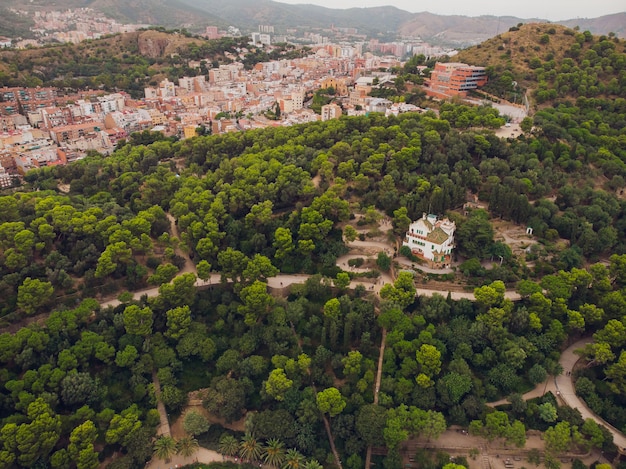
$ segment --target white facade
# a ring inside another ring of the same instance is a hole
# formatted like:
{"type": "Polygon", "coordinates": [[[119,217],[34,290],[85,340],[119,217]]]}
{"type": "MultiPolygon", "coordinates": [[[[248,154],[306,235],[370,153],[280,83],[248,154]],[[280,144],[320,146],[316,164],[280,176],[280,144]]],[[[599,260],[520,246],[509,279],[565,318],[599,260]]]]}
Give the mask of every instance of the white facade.
{"type": "Polygon", "coordinates": [[[123,111],[125,107],[125,100],[124,96],[118,93],[111,94],[101,97],[97,97],[99,104],[100,102],[101,109],[104,114],[117,111],[123,111]]]}
{"type": "Polygon", "coordinates": [[[454,248],[454,234],[456,227],[455,223],[447,218],[438,220],[436,215],[428,214],[424,213],[421,219],[411,223],[404,239],[403,246],[408,246],[414,255],[428,261],[431,266],[440,268],[449,267],[451,260],[451,255],[454,248]]]}
{"type": "Polygon", "coordinates": [[[6,169],[4,167],[0,166],[0,188],[4,189],[5,188],[11,187],[13,183],[11,175],[7,173],[6,169]]]}
{"type": "Polygon", "coordinates": [[[201,92],[206,90],[206,77],[203,75],[193,77],[183,77],[179,79],[179,88],[185,91],[186,93],[201,92]]]}
{"type": "Polygon", "coordinates": [[[167,79],[165,79],[159,83],[159,91],[160,97],[164,98],[175,97],[175,84],[167,79]]]}
{"type": "Polygon", "coordinates": [[[326,121],[332,119],[339,118],[342,114],[341,107],[334,103],[330,103],[321,107],[321,120],[326,121]]]}

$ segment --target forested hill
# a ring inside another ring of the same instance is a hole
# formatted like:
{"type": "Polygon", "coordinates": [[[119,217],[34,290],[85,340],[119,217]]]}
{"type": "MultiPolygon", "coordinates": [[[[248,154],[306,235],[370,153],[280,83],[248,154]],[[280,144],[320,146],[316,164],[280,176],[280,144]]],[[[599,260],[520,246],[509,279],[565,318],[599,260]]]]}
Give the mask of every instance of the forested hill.
{"type": "Polygon", "coordinates": [[[626,41],[618,39],[613,33],[606,36],[595,36],[587,31],[583,32],[553,24],[541,23],[531,23],[512,28],[507,32],[494,37],[477,46],[461,51],[454,60],[489,67],[491,82],[487,89],[502,97],[514,91],[516,87],[532,90],[532,95],[538,104],[548,102],[553,103],[563,98],[573,100],[580,98],[606,98],[610,100],[623,97],[626,86],[626,41]]]}
{"type": "Polygon", "coordinates": [[[197,71],[188,69],[188,61],[201,59],[217,65],[231,61],[225,57],[225,53],[236,53],[236,48],[246,44],[248,38],[211,40],[189,37],[178,33],[152,29],[130,33],[119,34],[77,44],[68,44],[23,50],[0,50],[0,86],[56,86],[60,88],[87,89],[122,89],[137,97],[143,96],[143,89],[151,83],[155,84],[161,79],[167,77],[174,79],[186,75],[195,75],[197,71]]]}
{"type": "MultiPolygon", "coordinates": [[[[474,434],[524,447],[527,428],[545,431],[545,459],[556,469],[560,453],[598,448],[611,458],[616,452],[609,433],[558,402],[551,394],[526,402],[519,395],[561,370],[557,359],[563,346],[584,334],[594,334],[595,345],[584,351],[588,363],[576,387],[594,410],[620,428],[626,427],[626,318],[626,146],[624,142],[626,100],[607,92],[591,95],[610,68],[618,87],[624,87],[624,72],[611,54],[586,67],[588,52],[577,73],[587,84],[541,104],[533,117],[522,122],[523,134],[514,139],[498,138],[493,131],[506,123],[492,107],[441,103],[438,111],[387,117],[379,114],[175,141],[151,132],[135,134],[109,157],[94,155],[73,164],[28,172],[25,187],[0,196],[0,314],[4,333],[0,334],[0,465],[6,467],[92,468],[112,454],[110,468],[142,467],[153,454],[163,459],[193,447],[194,438],[153,440],[160,418],[155,402],[162,400],[172,420],[185,409],[189,391],[201,390],[204,409],[230,423],[246,416],[246,435],[196,417],[183,416],[185,433],[222,452],[255,460],[277,445],[284,461],[333,461],[330,439],[347,467],[362,467],[368,445],[384,445],[376,464],[402,469],[401,447],[411,437],[437,438],[448,424],[464,425],[474,434]],[[475,301],[454,302],[441,296],[415,298],[416,282],[428,282],[431,276],[403,271],[375,297],[365,287],[348,290],[351,278],[370,285],[392,261],[382,256],[363,273],[336,265],[348,237],[387,237],[395,243],[422,212],[446,215],[456,222],[455,251],[460,263],[447,278],[460,286],[475,287],[475,301]],[[515,252],[493,232],[500,219],[535,229],[523,251],[515,252]],[[269,295],[266,279],[280,272],[314,274],[305,284],[293,287],[286,298],[269,295]],[[196,290],[196,274],[203,279],[218,271],[224,281],[196,290]],[[158,286],[158,296],[135,299],[126,291],[158,286]],[[378,221],[383,214],[394,220],[391,233],[379,233],[378,221]],[[484,404],[507,396],[513,405],[495,411],[484,404]],[[102,309],[96,299],[119,297],[121,305],[102,309]],[[505,290],[516,288],[522,299],[515,304],[505,297],[505,290]],[[376,381],[381,341],[385,340],[380,381],[376,381]],[[486,209],[462,209],[477,196],[486,209]],[[197,265],[194,272],[180,273],[189,258],[197,265]],[[168,216],[174,218],[181,238],[175,237],[168,216]],[[161,395],[155,395],[155,376],[161,384],[161,395]]],[[[433,468],[441,469],[451,458],[421,450],[410,456],[433,468]]],[[[592,48],[621,43],[591,37],[592,48]]],[[[559,79],[556,70],[542,67],[545,78],[559,79]]]]}
{"type": "MultiPolygon", "coordinates": [[[[116,450],[119,458],[110,467],[137,467],[152,455],[151,439],[159,420],[151,385],[155,371],[162,385],[161,398],[173,417],[185,406],[187,391],[202,388],[205,409],[231,422],[248,413],[250,433],[242,442],[278,440],[300,458],[326,460],[330,451],[323,419],[330,418],[340,457],[361,462],[367,445],[385,443],[387,467],[401,467],[399,447],[411,434],[435,439],[448,424],[469,425],[472,432],[523,446],[527,427],[568,435],[565,439],[545,438],[550,459],[566,448],[600,447],[612,454],[611,437],[590,422],[582,432],[571,434],[580,421],[548,395],[527,415],[524,404],[484,419],[486,401],[521,392],[558,371],[558,350],[567,338],[597,331],[604,347],[588,354],[604,362],[593,371],[623,392],[618,358],[624,345],[611,332],[623,324],[625,255],[611,257],[610,265],[596,264],[584,269],[586,260],[626,252],[626,203],[615,195],[626,175],[623,164],[607,168],[587,160],[596,139],[621,129],[601,128],[603,113],[581,143],[536,132],[507,142],[480,126],[502,125],[492,109],[449,105],[441,106],[441,120],[434,113],[348,118],[298,126],[203,137],[174,142],[147,132],[108,157],[91,157],[75,164],[31,172],[26,181],[38,191],[13,193],[0,198],[1,299],[6,321],[55,310],[44,323],[0,335],[2,456],[9,467],[32,467],[38,461],[70,461],[77,454],[92,462],[116,450]],[[383,212],[392,217],[396,235],[402,236],[410,221],[425,211],[449,214],[457,223],[458,253],[469,260],[460,266],[463,281],[479,285],[475,302],[450,303],[442,297],[416,299],[412,275],[406,272],[380,292],[384,300],[379,316],[365,288],[347,292],[345,281],[360,274],[341,272],[335,260],[344,250],[342,229],[355,213],[364,213],[365,228],[383,212]],[[475,209],[466,218],[458,210],[472,191],[488,202],[491,215],[530,225],[540,241],[525,257],[515,257],[502,242],[496,242],[487,211],[475,209]],[[281,300],[269,295],[264,280],[278,272],[317,272],[334,279],[336,291],[318,275],[281,300]],[[191,272],[171,280],[185,262],[176,253],[176,245],[194,260],[203,279],[214,269],[232,282],[198,293],[191,272]],[[148,284],[160,285],[158,297],[134,301],[122,294],[119,308],[102,310],[88,297],[140,288],[148,284]],[[383,327],[388,334],[378,405],[372,404],[377,357],[383,327]],[[517,286],[524,299],[517,305],[504,298],[505,286],[517,286]],[[173,239],[165,213],[175,216],[182,239],[173,239]],[[479,261],[502,255],[503,264],[486,271],[479,261]],[[42,442],[34,446],[17,446],[18,435],[42,442]],[[68,195],[57,193],[58,182],[71,185],[68,195]],[[474,129],[456,129],[469,120],[474,129]]],[[[185,428],[226,454],[243,454],[235,438],[215,424],[207,434],[201,419],[185,428]]],[[[626,424],[620,395],[597,389],[590,374],[585,392],[598,401],[616,425],[626,424]]],[[[161,438],[156,454],[165,459],[176,447],[161,438]]]]}

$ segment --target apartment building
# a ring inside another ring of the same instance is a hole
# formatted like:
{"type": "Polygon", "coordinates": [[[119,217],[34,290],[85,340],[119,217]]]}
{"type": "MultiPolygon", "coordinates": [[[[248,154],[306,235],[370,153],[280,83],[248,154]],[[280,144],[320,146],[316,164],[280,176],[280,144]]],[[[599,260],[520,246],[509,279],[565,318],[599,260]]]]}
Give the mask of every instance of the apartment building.
{"type": "Polygon", "coordinates": [[[436,63],[435,67],[428,82],[427,94],[434,96],[445,97],[458,95],[465,96],[469,90],[476,89],[485,85],[488,80],[485,67],[472,66],[462,63],[452,62],[454,63],[436,63]]]}
{"type": "Polygon", "coordinates": [[[342,114],[342,110],[340,106],[334,103],[330,103],[321,107],[321,120],[326,121],[332,119],[339,118],[342,114]]]}
{"type": "Polygon", "coordinates": [[[192,77],[183,77],[179,79],[178,89],[177,93],[181,95],[181,92],[190,94],[191,93],[198,93],[206,91],[207,86],[206,79],[207,78],[203,75],[192,77]]]}
{"type": "Polygon", "coordinates": [[[4,167],[0,166],[0,188],[3,189],[11,187],[13,184],[13,180],[12,176],[8,173],[4,167]]]}
{"type": "Polygon", "coordinates": [[[125,108],[125,96],[120,93],[114,93],[102,97],[98,97],[97,100],[100,105],[101,112],[105,114],[116,111],[123,111],[125,108]]]}
{"type": "Polygon", "coordinates": [[[50,136],[56,144],[60,144],[69,140],[75,140],[100,131],[104,128],[104,123],[100,121],[91,121],[87,122],[56,127],[50,129],[50,136]]]}
{"type": "Polygon", "coordinates": [[[0,115],[10,115],[18,113],[26,114],[47,106],[54,106],[56,102],[57,92],[55,88],[37,88],[5,87],[0,89],[0,115]]]}
{"type": "Polygon", "coordinates": [[[220,39],[222,36],[216,26],[207,26],[205,32],[205,37],[210,40],[220,39]]]}

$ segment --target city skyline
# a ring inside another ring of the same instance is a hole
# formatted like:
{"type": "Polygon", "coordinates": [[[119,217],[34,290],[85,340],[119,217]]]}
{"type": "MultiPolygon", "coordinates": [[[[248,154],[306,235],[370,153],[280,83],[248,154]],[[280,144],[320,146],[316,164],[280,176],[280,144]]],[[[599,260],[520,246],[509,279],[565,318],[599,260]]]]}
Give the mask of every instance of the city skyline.
{"type": "Polygon", "coordinates": [[[413,13],[426,12],[441,15],[452,15],[475,16],[489,15],[500,16],[513,16],[521,18],[535,18],[553,21],[560,21],[579,18],[592,18],[626,11],[626,6],[622,0],[600,0],[593,2],[579,0],[546,2],[542,0],[528,0],[524,2],[495,2],[491,0],[476,0],[472,2],[464,2],[456,0],[447,0],[439,2],[415,2],[411,0],[342,0],[338,2],[334,0],[280,0],[281,3],[298,4],[312,4],[329,8],[342,9],[361,7],[365,8],[381,6],[393,6],[413,13]]]}

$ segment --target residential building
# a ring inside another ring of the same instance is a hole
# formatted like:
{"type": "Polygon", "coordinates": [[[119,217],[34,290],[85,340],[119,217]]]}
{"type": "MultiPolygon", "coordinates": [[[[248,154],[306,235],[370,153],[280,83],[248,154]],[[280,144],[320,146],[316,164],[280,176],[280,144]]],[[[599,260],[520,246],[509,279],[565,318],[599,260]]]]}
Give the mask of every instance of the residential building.
{"type": "Polygon", "coordinates": [[[177,91],[177,95],[180,95],[179,91],[182,91],[187,93],[202,92],[206,90],[206,77],[203,75],[192,77],[183,77],[179,79],[179,89],[177,91]]]}
{"type": "Polygon", "coordinates": [[[220,65],[219,68],[214,68],[209,71],[209,83],[213,85],[214,84],[222,84],[230,82],[234,78],[233,74],[233,70],[229,67],[225,65],[220,65]]]}
{"type": "Polygon", "coordinates": [[[365,109],[369,112],[375,112],[386,113],[387,109],[392,105],[392,101],[382,98],[377,98],[367,97],[365,100],[366,106],[365,104],[365,109]]]}
{"type": "Polygon", "coordinates": [[[101,131],[106,126],[100,121],[90,121],[77,124],[73,124],[51,128],[50,131],[50,135],[52,139],[56,144],[60,144],[69,140],[75,140],[101,131]]]}
{"type": "Polygon", "coordinates": [[[231,120],[227,119],[221,119],[217,120],[212,120],[212,134],[217,134],[230,132],[234,132],[238,130],[235,122],[231,120]]]}
{"type": "Polygon", "coordinates": [[[13,185],[13,179],[12,177],[7,171],[4,167],[0,166],[0,188],[3,189],[10,187],[13,185]]]}
{"type": "Polygon", "coordinates": [[[18,113],[24,113],[32,112],[47,106],[54,106],[56,101],[57,93],[55,88],[29,88],[13,87],[11,88],[5,87],[0,89],[0,114],[7,115],[18,113]]]}
{"type": "Polygon", "coordinates": [[[470,66],[463,63],[454,62],[452,63],[436,63],[435,67],[428,82],[427,94],[434,96],[445,97],[458,95],[465,96],[469,90],[476,89],[485,85],[488,80],[485,67],[470,66]]]}
{"type": "Polygon", "coordinates": [[[424,213],[420,219],[411,223],[404,239],[403,246],[408,246],[411,250],[412,254],[426,261],[431,268],[445,268],[450,266],[452,250],[454,249],[454,234],[456,227],[455,223],[447,218],[438,219],[436,215],[424,213]]]}
{"type": "Polygon", "coordinates": [[[105,114],[112,112],[119,111],[123,111],[125,108],[125,96],[120,93],[114,93],[102,97],[98,97],[97,100],[101,107],[101,111],[105,114]]]}
{"type": "Polygon", "coordinates": [[[171,83],[167,78],[163,80],[162,80],[159,85],[159,95],[161,98],[165,98],[174,97],[175,95],[175,85],[172,81],[171,83]]]}
{"type": "Polygon", "coordinates": [[[326,121],[331,119],[338,118],[342,115],[342,110],[340,106],[334,103],[330,103],[321,107],[321,120],[326,121]]]}
{"type": "Polygon", "coordinates": [[[183,127],[183,137],[186,139],[198,136],[196,129],[199,127],[195,125],[187,125],[183,127]]]}
{"type": "Polygon", "coordinates": [[[152,126],[152,119],[148,111],[144,109],[126,109],[128,110],[112,112],[106,115],[104,121],[104,125],[100,124],[100,128],[105,128],[109,129],[114,128],[121,128],[129,134],[131,133],[148,129],[152,126]]]}
{"type": "Polygon", "coordinates": [[[205,32],[205,37],[210,40],[220,39],[222,36],[219,32],[218,27],[214,26],[207,26],[205,32]]]}
{"type": "Polygon", "coordinates": [[[14,161],[17,167],[17,171],[23,176],[31,169],[62,164],[67,162],[61,159],[62,154],[59,148],[54,145],[41,145],[38,141],[37,144],[22,146],[15,149],[14,161]]]}
{"type": "Polygon", "coordinates": [[[151,100],[152,99],[158,99],[159,97],[158,89],[154,87],[146,87],[148,88],[144,88],[144,93],[145,99],[151,100]]]}
{"type": "Polygon", "coordinates": [[[269,34],[265,33],[252,32],[251,37],[251,42],[254,44],[270,45],[271,41],[271,38],[269,34]]]}

